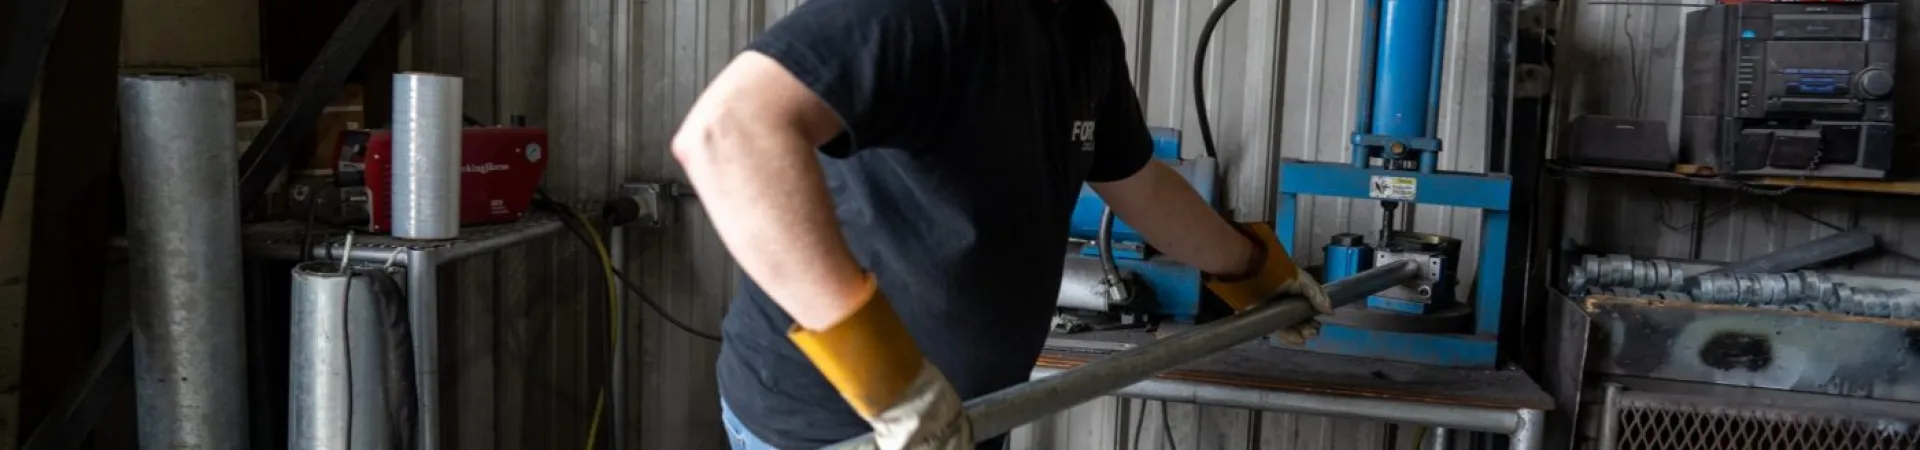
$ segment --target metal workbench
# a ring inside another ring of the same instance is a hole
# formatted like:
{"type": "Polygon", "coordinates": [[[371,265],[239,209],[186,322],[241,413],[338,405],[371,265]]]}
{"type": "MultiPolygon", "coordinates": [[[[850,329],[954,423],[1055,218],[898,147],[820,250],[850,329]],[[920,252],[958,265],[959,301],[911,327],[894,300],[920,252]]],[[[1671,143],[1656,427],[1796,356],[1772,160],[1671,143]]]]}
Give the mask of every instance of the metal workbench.
{"type": "Polygon", "coordinates": [[[414,354],[414,368],[417,379],[417,399],[419,448],[440,448],[439,388],[438,384],[439,348],[438,314],[440,302],[437,282],[441,265],[519,245],[564,230],[563,222],[556,215],[533,213],[515,223],[463,228],[458,239],[438,241],[411,241],[383,235],[355,234],[351,249],[347,248],[345,232],[318,226],[310,228],[303,222],[289,221],[251,224],[245,227],[245,253],[249,258],[295,261],[303,257],[301,247],[311,245],[307,257],[320,260],[340,260],[343,255],[356,262],[370,264],[389,264],[405,267],[414,354]]]}
{"type": "MultiPolygon", "coordinates": [[[[1542,449],[1546,411],[1553,409],[1554,401],[1523,371],[1462,369],[1282,349],[1257,341],[1240,345],[1116,392],[1118,396],[1270,411],[1369,419],[1509,435],[1512,450],[1542,449]]],[[[1179,326],[1166,326],[1161,332],[1117,331],[1057,335],[1050,339],[1032,375],[1036,379],[1050,376],[1111,354],[1181,331],[1179,326]]]]}

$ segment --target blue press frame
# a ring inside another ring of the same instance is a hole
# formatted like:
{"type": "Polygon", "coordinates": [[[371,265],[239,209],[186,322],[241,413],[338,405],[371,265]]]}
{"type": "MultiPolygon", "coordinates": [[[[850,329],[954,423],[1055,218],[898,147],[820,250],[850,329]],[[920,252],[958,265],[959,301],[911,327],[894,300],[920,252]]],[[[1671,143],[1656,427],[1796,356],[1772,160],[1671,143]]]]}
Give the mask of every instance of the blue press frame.
{"type": "Polygon", "coordinates": [[[1452,366],[1493,367],[1497,361],[1497,343],[1503,306],[1504,271],[1496,268],[1505,267],[1512,183],[1505,175],[1444,172],[1427,173],[1356,167],[1345,163],[1323,163],[1288,160],[1281,164],[1279,199],[1275,228],[1283,246],[1298,259],[1305,257],[1295,241],[1298,224],[1298,197],[1302,195],[1365,199],[1373,199],[1368,188],[1374,176],[1414,178],[1416,189],[1412,203],[1481,209],[1483,217],[1474,304],[1474,334],[1414,334],[1362,329],[1329,324],[1324,326],[1320,338],[1310,341],[1305,349],[1329,353],[1452,366]]]}

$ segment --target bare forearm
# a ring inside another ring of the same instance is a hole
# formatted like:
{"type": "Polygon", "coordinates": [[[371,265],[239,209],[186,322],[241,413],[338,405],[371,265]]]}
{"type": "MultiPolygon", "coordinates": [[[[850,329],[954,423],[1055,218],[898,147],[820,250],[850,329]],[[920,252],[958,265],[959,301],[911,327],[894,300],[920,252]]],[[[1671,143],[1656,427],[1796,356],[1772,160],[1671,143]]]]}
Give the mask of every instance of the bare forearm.
{"type": "Polygon", "coordinates": [[[728,76],[722,75],[690,112],[673,144],[674,154],[684,168],[724,244],[745,273],[802,327],[825,330],[858,308],[865,297],[862,270],[852,256],[839,229],[815,152],[816,126],[754,116],[761,113],[740,106],[734,95],[753,95],[743,90],[725,90],[728,76]]]}
{"type": "Polygon", "coordinates": [[[1116,215],[1140,232],[1154,247],[1177,260],[1213,274],[1237,274],[1247,271],[1257,249],[1250,240],[1208,206],[1205,202],[1179,174],[1161,162],[1152,161],[1138,173],[1124,180],[1106,183],[1096,183],[1092,186],[1115,211],[1116,215]]]}

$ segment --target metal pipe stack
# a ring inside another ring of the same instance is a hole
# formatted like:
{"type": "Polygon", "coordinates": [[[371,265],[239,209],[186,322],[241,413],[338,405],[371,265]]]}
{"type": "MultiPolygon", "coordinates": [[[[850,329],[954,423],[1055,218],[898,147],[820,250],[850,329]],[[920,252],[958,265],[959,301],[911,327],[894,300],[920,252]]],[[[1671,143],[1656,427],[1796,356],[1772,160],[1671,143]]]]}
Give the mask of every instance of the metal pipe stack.
{"type": "Polygon", "coordinates": [[[393,152],[392,235],[404,239],[437,240],[457,238],[460,226],[460,179],[462,168],[461,130],[463,126],[462,79],[454,76],[426,73],[407,72],[394,75],[394,107],[392,121],[393,152]]]}
{"type": "Polygon", "coordinates": [[[383,449],[397,446],[387,395],[387,349],[385,321],[370,278],[341,268],[336,262],[311,262],[298,265],[292,273],[288,447],[295,450],[356,449],[383,449]]]}
{"type": "MultiPolygon", "coordinates": [[[[1585,255],[1581,263],[1571,267],[1567,281],[1570,291],[1580,296],[1588,290],[1618,297],[1639,297],[1800,311],[1829,312],[1865,317],[1905,319],[1920,319],[1920,293],[1845,285],[1816,270],[1779,273],[1742,273],[1720,270],[1687,277],[1671,262],[1658,259],[1641,259],[1619,254],[1608,255],[1585,255]]],[[[1852,254],[1854,250],[1841,250],[1827,254],[1852,254]]],[[[1846,247],[1858,247],[1857,240],[1846,247]]]]}
{"type": "Polygon", "coordinates": [[[220,75],[140,75],[123,77],[119,84],[122,137],[122,171],[126,200],[136,395],[141,449],[242,449],[248,445],[248,406],[244,332],[242,263],[233,90],[231,79],[220,75]]]}

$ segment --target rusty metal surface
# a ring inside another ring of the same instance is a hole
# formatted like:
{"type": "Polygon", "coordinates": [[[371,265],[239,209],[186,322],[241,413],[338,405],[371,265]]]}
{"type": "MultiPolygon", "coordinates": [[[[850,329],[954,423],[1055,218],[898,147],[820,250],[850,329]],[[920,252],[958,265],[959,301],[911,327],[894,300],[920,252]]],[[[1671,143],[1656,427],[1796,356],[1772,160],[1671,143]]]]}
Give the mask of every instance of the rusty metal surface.
{"type": "Polygon", "coordinates": [[[1613,374],[1890,400],[1920,401],[1920,349],[1920,321],[1867,318],[1826,313],[1761,309],[1732,306],[1603,297],[1590,297],[1584,301],[1585,311],[1593,317],[1596,336],[1591,369],[1613,374]]]}
{"type": "MultiPolygon", "coordinates": [[[[1281,391],[1353,396],[1439,404],[1501,408],[1549,410],[1554,408],[1554,400],[1524,373],[1516,370],[1483,370],[1451,368],[1376,360],[1281,349],[1256,342],[1238,346],[1156,377],[1162,379],[1281,391]]],[[[1107,353],[1047,348],[1035,364],[1044,368],[1071,369],[1107,353]]],[[[1133,331],[1075,335],[1075,339],[1127,343],[1137,343],[1154,338],[1150,333],[1133,331]]]]}

